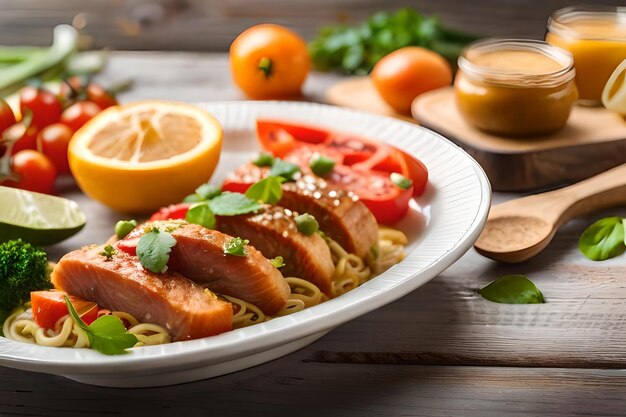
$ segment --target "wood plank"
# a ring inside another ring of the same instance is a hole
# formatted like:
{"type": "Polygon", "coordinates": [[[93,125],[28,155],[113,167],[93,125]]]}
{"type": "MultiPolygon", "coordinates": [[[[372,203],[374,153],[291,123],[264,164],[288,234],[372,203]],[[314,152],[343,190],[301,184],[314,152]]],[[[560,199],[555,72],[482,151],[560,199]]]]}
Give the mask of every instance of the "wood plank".
{"type": "Polygon", "coordinates": [[[43,415],[51,417],[77,416],[138,415],[164,416],[174,414],[188,416],[225,415],[230,416],[317,416],[321,415],[370,417],[413,416],[478,416],[482,417],[517,416],[583,416],[587,415],[622,416],[626,401],[626,372],[611,370],[548,369],[492,367],[442,367],[398,365],[346,365],[313,363],[304,361],[309,353],[305,350],[276,361],[220,378],[170,387],[126,390],[86,386],[62,378],[19,371],[15,372],[0,368],[0,414],[4,416],[43,415]]]}
{"type": "MultiPolygon", "coordinates": [[[[253,24],[268,22],[283,24],[295,30],[308,39],[312,39],[320,27],[335,23],[355,23],[380,10],[392,11],[408,5],[404,0],[318,0],[312,8],[303,0],[276,0],[264,1],[262,7],[251,7],[248,0],[150,0],[108,2],[72,0],[0,0],[0,44],[46,44],[50,42],[52,28],[55,24],[76,22],[80,26],[83,44],[96,48],[155,50],[225,51],[237,34],[253,24]]],[[[450,27],[486,36],[532,37],[539,38],[544,36],[547,19],[554,10],[571,5],[571,0],[553,0],[549,2],[539,2],[531,0],[477,0],[470,2],[459,0],[440,1],[434,0],[423,0],[411,5],[426,14],[436,14],[450,27]]],[[[587,0],[587,3],[622,5],[622,0],[587,0]]]]}

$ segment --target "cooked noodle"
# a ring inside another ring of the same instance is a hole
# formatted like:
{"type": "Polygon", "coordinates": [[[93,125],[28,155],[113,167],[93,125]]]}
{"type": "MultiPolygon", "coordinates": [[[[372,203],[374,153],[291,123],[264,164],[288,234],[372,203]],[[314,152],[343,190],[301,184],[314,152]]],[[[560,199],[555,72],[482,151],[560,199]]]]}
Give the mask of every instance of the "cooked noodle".
{"type": "MultiPolygon", "coordinates": [[[[355,288],[401,261],[404,256],[404,247],[408,242],[406,235],[398,230],[380,227],[378,244],[366,260],[348,252],[334,240],[325,237],[336,268],[332,283],[332,296],[337,297],[355,288]]],[[[13,340],[47,346],[89,347],[89,339],[68,314],[56,321],[54,330],[40,328],[34,321],[31,308],[17,310],[6,319],[3,325],[3,332],[6,337],[13,340]]],[[[219,295],[234,306],[233,328],[240,328],[267,321],[273,318],[288,315],[322,303],[329,298],[315,285],[298,277],[285,277],[292,291],[285,306],[273,316],[267,316],[256,306],[243,300],[227,295],[219,295]]],[[[133,316],[125,312],[100,309],[97,316],[113,315],[119,318],[130,333],[135,335],[139,341],[134,347],[169,343],[171,338],[166,329],[158,325],[150,323],[142,323],[133,316]]]]}

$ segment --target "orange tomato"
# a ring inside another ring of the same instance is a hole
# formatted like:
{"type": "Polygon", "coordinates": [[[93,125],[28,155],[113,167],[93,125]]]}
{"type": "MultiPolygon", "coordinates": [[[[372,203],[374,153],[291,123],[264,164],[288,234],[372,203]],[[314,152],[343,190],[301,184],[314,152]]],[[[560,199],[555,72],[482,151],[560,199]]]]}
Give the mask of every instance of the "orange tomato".
{"type": "Polygon", "coordinates": [[[239,35],[230,46],[230,60],[232,76],[235,83],[248,97],[255,99],[285,98],[301,95],[301,88],[311,67],[311,63],[306,44],[303,39],[293,32],[279,25],[267,24],[261,24],[250,28],[239,35]]]}
{"type": "Polygon", "coordinates": [[[409,46],[397,50],[383,57],[374,67],[370,76],[375,87],[384,100],[397,112],[410,115],[412,101],[419,95],[428,91],[450,85],[452,80],[452,71],[449,64],[441,55],[423,48],[409,46]]]}

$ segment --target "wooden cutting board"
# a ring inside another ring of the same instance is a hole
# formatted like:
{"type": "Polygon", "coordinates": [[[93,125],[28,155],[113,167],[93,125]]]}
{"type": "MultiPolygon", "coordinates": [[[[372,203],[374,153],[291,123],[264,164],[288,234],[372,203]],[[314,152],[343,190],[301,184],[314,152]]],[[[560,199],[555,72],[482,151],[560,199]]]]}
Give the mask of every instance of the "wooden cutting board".
{"type": "MultiPolygon", "coordinates": [[[[575,107],[566,127],[552,135],[530,139],[514,139],[501,137],[481,132],[466,124],[456,108],[453,87],[430,92],[418,97],[413,104],[413,114],[420,124],[443,135],[463,148],[481,164],[496,191],[526,191],[551,188],[584,179],[626,162],[626,121],[620,116],[601,108],[575,107]]],[[[367,77],[359,77],[340,82],[328,90],[327,99],[330,103],[374,112],[408,120],[409,118],[397,114],[382,100],[367,77]]]]}

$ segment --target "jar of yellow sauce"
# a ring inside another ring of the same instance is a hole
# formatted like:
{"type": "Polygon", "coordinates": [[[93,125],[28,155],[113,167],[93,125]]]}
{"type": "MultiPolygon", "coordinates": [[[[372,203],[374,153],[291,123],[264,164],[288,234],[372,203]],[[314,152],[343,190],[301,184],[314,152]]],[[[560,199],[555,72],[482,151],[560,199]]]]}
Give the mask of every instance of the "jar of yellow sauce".
{"type": "Polygon", "coordinates": [[[570,51],[573,55],[576,72],[576,80],[581,104],[592,105],[600,104],[602,92],[607,81],[615,69],[626,57],[626,7],[592,6],[577,6],[558,10],[549,18],[548,25],[547,42],[570,51]]]}
{"type": "Polygon", "coordinates": [[[572,56],[566,51],[541,41],[528,40],[488,39],[471,44],[463,51],[458,62],[459,69],[454,83],[457,107],[464,118],[469,124],[479,129],[492,133],[505,136],[536,136],[555,132],[565,125],[577,97],[572,56]]]}

